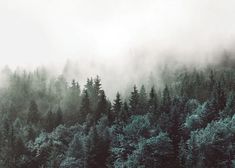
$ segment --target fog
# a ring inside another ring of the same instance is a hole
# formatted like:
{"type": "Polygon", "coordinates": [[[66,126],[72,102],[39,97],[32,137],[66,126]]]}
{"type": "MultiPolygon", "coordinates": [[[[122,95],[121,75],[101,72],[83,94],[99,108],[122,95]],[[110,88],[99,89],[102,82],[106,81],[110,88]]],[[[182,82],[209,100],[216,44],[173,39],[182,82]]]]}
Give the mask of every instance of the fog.
{"type": "Polygon", "coordinates": [[[0,67],[7,65],[13,69],[17,67],[25,68],[31,70],[42,65],[46,67],[57,74],[64,72],[70,78],[76,78],[84,83],[86,77],[100,75],[103,80],[104,88],[112,95],[112,88],[118,89],[123,87],[128,83],[134,83],[139,82],[142,77],[149,76],[151,72],[156,75],[159,67],[164,67],[164,64],[171,62],[171,66],[176,66],[175,62],[186,65],[204,66],[208,63],[214,63],[223,52],[233,50],[235,32],[234,11],[235,1],[231,0],[220,0],[216,1],[212,0],[121,0],[117,1],[111,0],[10,0],[0,0],[0,67]]]}

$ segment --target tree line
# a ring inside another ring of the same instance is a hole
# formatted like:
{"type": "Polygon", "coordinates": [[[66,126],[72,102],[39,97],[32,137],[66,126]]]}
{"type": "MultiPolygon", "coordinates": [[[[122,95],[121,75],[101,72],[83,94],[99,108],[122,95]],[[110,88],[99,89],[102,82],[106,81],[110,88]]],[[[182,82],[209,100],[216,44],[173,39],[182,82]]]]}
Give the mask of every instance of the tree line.
{"type": "Polygon", "coordinates": [[[150,88],[134,85],[131,91],[125,96],[117,92],[115,99],[111,101],[107,98],[102,86],[100,77],[88,78],[83,90],[77,81],[73,79],[69,84],[62,75],[54,79],[42,70],[38,70],[34,72],[12,72],[8,70],[4,71],[8,82],[6,86],[1,88],[0,93],[0,167],[13,168],[103,168],[107,167],[124,168],[148,167],[171,168],[186,168],[190,167],[199,168],[203,167],[208,168],[230,168],[235,167],[235,72],[233,67],[214,68],[210,67],[202,70],[189,70],[181,69],[170,75],[168,82],[162,87],[153,86],[150,88]]]}

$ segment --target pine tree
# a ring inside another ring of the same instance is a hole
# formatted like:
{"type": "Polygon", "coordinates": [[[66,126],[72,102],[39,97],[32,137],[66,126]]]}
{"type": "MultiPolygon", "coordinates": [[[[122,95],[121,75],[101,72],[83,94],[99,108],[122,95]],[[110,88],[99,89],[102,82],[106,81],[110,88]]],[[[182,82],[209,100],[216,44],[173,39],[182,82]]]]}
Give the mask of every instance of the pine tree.
{"type": "Polygon", "coordinates": [[[86,116],[89,114],[91,114],[90,101],[89,97],[88,92],[87,90],[84,90],[83,96],[80,109],[78,119],[79,122],[82,123],[86,120],[86,116]]]}
{"type": "Polygon", "coordinates": [[[139,114],[139,108],[138,110],[139,106],[139,94],[136,86],[134,86],[132,93],[131,91],[130,106],[130,110],[132,114],[139,114]]]}
{"type": "Polygon", "coordinates": [[[176,168],[179,167],[180,167],[179,152],[179,146],[181,138],[182,133],[181,129],[182,121],[183,123],[181,116],[185,115],[183,113],[185,106],[186,102],[184,99],[177,97],[176,97],[172,100],[172,104],[169,116],[170,117],[170,121],[168,125],[169,125],[168,130],[168,132],[172,141],[172,143],[174,154],[174,164],[176,168]]]}
{"type": "Polygon", "coordinates": [[[63,123],[63,113],[60,107],[59,107],[56,112],[55,117],[55,127],[56,127],[63,123]]]}
{"type": "Polygon", "coordinates": [[[88,135],[88,137],[87,141],[85,145],[86,145],[86,149],[85,153],[86,151],[85,163],[85,167],[90,168],[96,167],[98,168],[99,166],[97,162],[97,158],[98,158],[96,151],[97,152],[96,144],[99,144],[97,143],[98,141],[98,136],[96,128],[94,128],[92,127],[88,135]]]}
{"type": "Polygon", "coordinates": [[[153,117],[153,119],[155,122],[157,118],[158,119],[160,115],[159,113],[158,104],[159,106],[157,94],[154,87],[152,87],[150,92],[149,94],[148,109],[150,113],[153,117]]]}
{"type": "Polygon", "coordinates": [[[76,87],[76,83],[74,79],[73,78],[71,85],[72,85],[71,88],[75,89],[76,87]]]}
{"type": "Polygon", "coordinates": [[[68,112],[73,115],[75,115],[79,109],[81,101],[81,97],[80,95],[81,93],[79,84],[74,80],[72,80],[71,85],[66,91],[65,94],[63,101],[64,107],[64,109],[68,112]]]}
{"type": "Polygon", "coordinates": [[[209,80],[210,78],[209,83],[209,87],[208,85],[210,93],[212,93],[213,90],[216,82],[215,79],[214,71],[212,70],[211,69],[209,76],[209,80]]]}
{"type": "Polygon", "coordinates": [[[170,112],[171,100],[169,90],[167,85],[166,85],[163,91],[163,97],[161,107],[161,111],[168,114],[170,112]]]}
{"type": "Polygon", "coordinates": [[[98,135],[96,127],[95,127],[91,129],[89,133],[88,138],[86,145],[86,155],[87,157],[85,158],[86,166],[84,167],[91,168],[106,168],[107,166],[107,161],[110,154],[109,151],[109,140],[107,137],[103,137],[98,135]]]}
{"type": "Polygon", "coordinates": [[[105,93],[102,89],[100,92],[99,99],[98,103],[97,108],[94,115],[95,122],[97,122],[99,118],[100,118],[102,114],[106,114],[107,115],[108,110],[107,108],[108,106],[105,93]]]}
{"type": "Polygon", "coordinates": [[[33,99],[30,103],[29,111],[28,113],[27,122],[33,124],[37,124],[39,121],[39,117],[40,119],[39,114],[38,107],[35,101],[33,99]]]}
{"type": "Polygon", "coordinates": [[[127,102],[125,101],[123,104],[122,109],[121,107],[120,116],[119,114],[120,121],[126,122],[130,116],[129,111],[129,107],[127,102]]]}
{"type": "Polygon", "coordinates": [[[223,110],[225,108],[226,104],[226,96],[225,94],[224,87],[221,82],[218,82],[216,86],[216,97],[218,106],[218,110],[223,110]]]}
{"type": "Polygon", "coordinates": [[[101,80],[98,75],[97,75],[95,79],[94,80],[92,87],[91,93],[91,97],[89,98],[91,98],[92,110],[95,111],[97,109],[99,101],[99,99],[101,92],[101,80]]]}
{"type": "Polygon", "coordinates": [[[101,89],[101,78],[100,80],[99,76],[96,76],[95,80],[94,81],[94,86],[95,94],[98,96],[101,89]]]}
{"type": "Polygon", "coordinates": [[[119,121],[120,119],[121,110],[122,106],[122,103],[119,92],[117,92],[116,97],[115,101],[114,99],[113,109],[115,114],[114,114],[116,119],[119,121]]]}
{"type": "Polygon", "coordinates": [[[147,99],[148,99],[146,91],[144,85],[142,85],[140,90],[139,97],[139,102],[140,114],[146,114],[148,112],[147,105],[148,105],[147,102],[148,102],[147,99]]]}
{"type": "Polygon", "coordinates": [[[157,93],[156,92],[154,86],[151,88],[151,90],[149,94],[149,106],[153,108],[155,111],[157,109],[158,103],[157,93]]]}
{"type": "Polygon", "coordinates": [[[54,116],[51,110],[52,109],[50,109],[47,114],[46,119],[45,127],[47,131],[47,132],[51,132],[53,130],[54,126],[54,116]]]}
{"type": "Polygon", "coordinates": [[[221,112],[221,116],[224,117],[228,117],[228,116],[232,117],[235,113],[235,96],[234,92],[230,92],[228,95],[228,96],[225,109],[221,112]]]}

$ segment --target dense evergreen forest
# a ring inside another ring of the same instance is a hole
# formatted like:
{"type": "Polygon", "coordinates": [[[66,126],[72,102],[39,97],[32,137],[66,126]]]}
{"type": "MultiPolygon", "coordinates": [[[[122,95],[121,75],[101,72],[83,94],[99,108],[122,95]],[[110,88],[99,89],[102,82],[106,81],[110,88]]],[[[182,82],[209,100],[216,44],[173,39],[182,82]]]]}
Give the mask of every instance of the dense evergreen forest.
{"type": "Polygon", "coordinates": [[[134,85],[132,90],[124,96],[117,92],[115,100],[111,100],[107,98],[99,77],[89,78],[82,88],[76,80],[66,81],[63,75],[53,78],[49,77],[45,71],[37,70],[33,72],[4,70],[5,82],[0,91],[0,168],[103,168],[107,167],[124,168],[221,168],[230,168],[235,167],[235,71],[234,66],[220,66],[209,66],[203,69],[188,69],[181,68],[174,72],[169,72],[169,80],[161,87],[157,85],[150,88],[144,86],[134,85]]]}

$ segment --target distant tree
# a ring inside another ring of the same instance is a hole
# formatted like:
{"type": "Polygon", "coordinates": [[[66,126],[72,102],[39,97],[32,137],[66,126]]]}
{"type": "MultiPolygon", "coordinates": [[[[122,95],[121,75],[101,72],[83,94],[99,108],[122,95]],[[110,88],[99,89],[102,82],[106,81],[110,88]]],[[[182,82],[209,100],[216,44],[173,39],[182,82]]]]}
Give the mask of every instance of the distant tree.
{"type": "Polygon", "coordinates": [[[35,130],[34,129],[30,124],[26,129],[26,137],[27,141],[34,141],[37,135],[35,130]]]}
{"type": "Polygon", "coordinates": [[[152,116],[152,120],[155,121],[160,117],[159,108],[159,104],[157,94],[154,87],[152,87],[150,92],[149,94],[148,109],[148,110],[152,116]]]}
{"type": "Polygon", "coordinates": [[[132,114],[138,114],[139,112],[139,94],[136,86],[134,86],[133,89],[132,93],[131,91],[130,106],[130,110],[132,114]]]}
{"type": "Polygon", "coordinates": [[[55,115],[55,127],[56,127],[61,124],[63,123],[63,113],[60,107],[58,107],[58,108],[55,115]]]}
{"type": "Polygon", "coordinates": [[[92,78],[90,79],[88,78],[86,83],[85,86],[86,91],[87,90],[89,94],[92,92],[93,87],[93,83],[94,83],[92,78]]]}
{"type": "Polygon", "coordinates": [[[65,94],[62,104],[65,110],[66,111],[74,116],[75,114],[76,116],[76,114],[79,109],[81,102],[81,92],[79,84],[74,80],[72,80],[71,85],[66,91],[65,94]]]}
{"type": "Polygon", "coordinates": [[[94,117],[95,121],[97,122],[99,118],[100,118],[102,114],[107,114],[107,108],[108,106],[105,93],[102,89],[100,92],[98,103],[97,108],[95,112],[94,117]]]}
{"type": "Polygon", "coordinates": [[[95,80],[94,78],[94,86],[95,94],[98,96],[100,92],[101,88],[101,78],[100,80],[99,76],[96,76],[95,80]]]}
{"type": "Polygon", "coordinates": [[[115,117],[119,122],[120,120],[121,116],[120,118],[122,107],[122,103],[119,92],[117,92],[116,97],[115,101],[114,99],[113,108],[115,116],[115,117]]]}
{"type": "Polygon", "coordinates": [[[154,85],[151,89],[150,93],[149,94],[149,106],[152,107],[155,111],[157,109],[158,103],[158,99],[157,94],[155,90],[154,85]]]}
{"type": "Polygon", "coordinates": [[[170,111],[171,101],[170,93],[167,85],[166,85],[163,91],[163,94],[161,107],[161,111],[167,113],[167,115],[170,111]]]}
{"type": "Polygon", "coordinates": [[[213,89],[211,98],[209,99],[207,103],[206,110],[203,114],[204,126],[208,125],[206,124],[214,120],[218,119],[220,112],[221,111],[225,108],[226,104],[226,99],[224,91],[222,87],[221,86],[220,82],[216,83],[218,84],[215,84],[213,89]]]}
{"type": "Polygon", "coordinates": [[[17,118],[18,114],[16,107],[15,108],[14,104],[11,104],[9,110],[9,116],[12,121],[13,121],[17,118]]]}
{"type": "Polygon", "coordinates": [[[36,124],[38,123],[40,118],[37,104],[36,103],[33,99],[30,103],[30,105],[28,113],[27,122],[32,124],[36,124]]]}
{"type": "Polygon", "coordinates": [[[215,95],[216,99],[217,102],[216,102],[218,106],[218,110],[220,111],[224,109],[226,105],[226,97],[224,89],[223,83],[219,82],[216,84],[216,91],[215,95]]]}
{"type": "Polygon", "coordinates": [[[51,110],[52,109],[50,109],[47,114],[46,116],[45,127],[47,132],[51,132],[54,128],[54,121],[55,119],[53,114],[51,110]]]}
{"type": "Polygon", "coordinates": [[[87,89],[89,97],[90,97],[90,100],[91,110],[94,111],[97,109],[99,99],[101,88],[101,78],[100,80],[99,76],[95,76],[97,77],[93,80],[93,78],[87,80],[87,82],[85,86],[86,90],[87,89]]]}
{"type": "Polygon", "coordinates": [[[213,90],[216,83],[215,76],[215,72],[212,70],[210,70],[209,79],[209,90],[211,94],[213,90]]]}
{"type": "Polygon", "coordinates": [[[235,96],[234,92],[230,92],[228,95],[225,108],[224,109],[221,113],[220,112],[221,117],[228,117],[228,116],[232,117],[235,113],[235,96]]]}
{"type": "Polygon", "coordinates": [[[139,97],[139,102],[140,114],[146,114],[148,111],[147,106],[148,108],[148,99],[146,91],[144,85],[142,85],[140,90],[139,97]]]}
{"type": "Polygon", "coordinates": [[[89,114],[91,114],[90,100],[89,97],[88,92],[89,91],[85,90],[84,91],[82,98],[81,106],[79,112],[78,120],[81,124],[82,123],[86,120],[86,116],[89,114]]]}
{"type": "Polygon", "coordinates": [[[119,117],[121,121],[126,122],[127,120],[130,116],[129,111],[129,107],[127,102],[125,101],[123,104],[122,108],[121,109],[119,117]]]}

